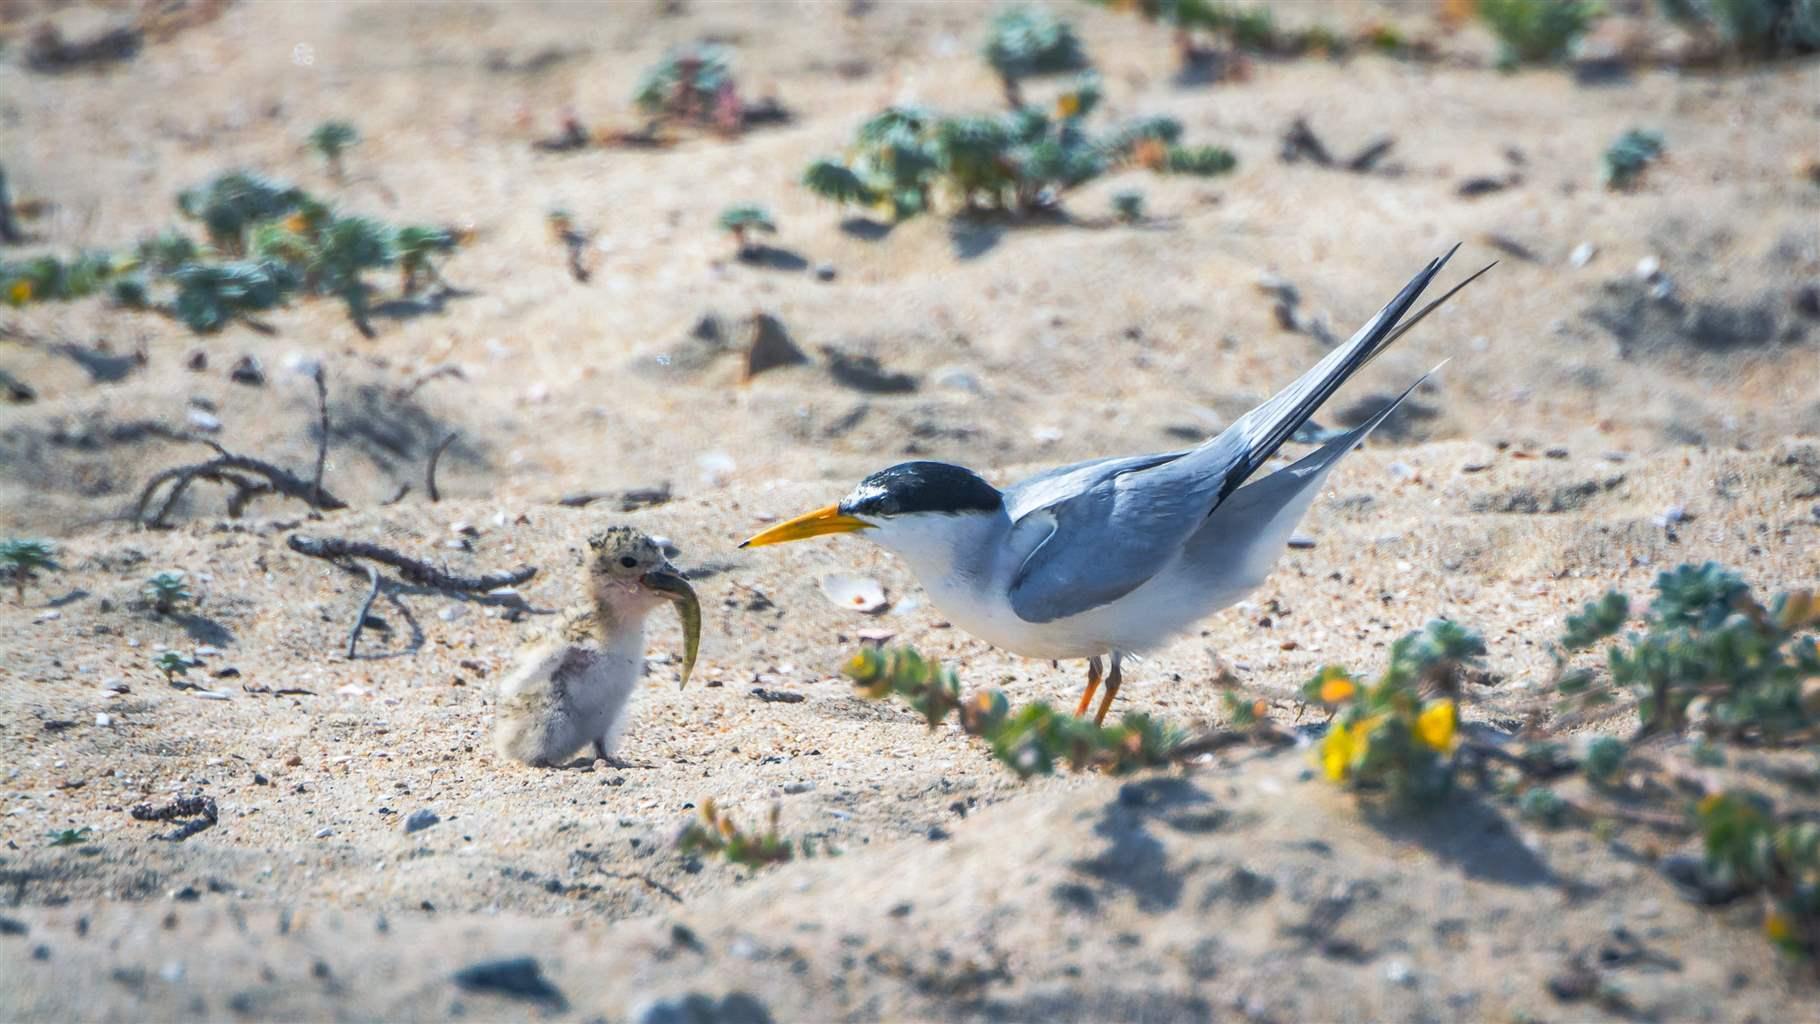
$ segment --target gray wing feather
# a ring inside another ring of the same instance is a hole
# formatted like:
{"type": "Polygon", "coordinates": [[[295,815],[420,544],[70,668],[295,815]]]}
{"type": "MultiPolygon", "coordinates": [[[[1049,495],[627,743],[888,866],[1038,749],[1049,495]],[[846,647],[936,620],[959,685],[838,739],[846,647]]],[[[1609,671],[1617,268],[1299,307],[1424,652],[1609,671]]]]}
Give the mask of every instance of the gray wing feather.
{"type": "Polygon", "coordinates": [[[1224,501],[1185,547],[1182,560],[1186,568],[1234,599],[1262,584],[1326,480],[1340,460],[1360,444],[1430,375],[1425,375],[1366,422],[1329,441],[1291,465],[1241,487],[1224,501]]]}
{"type": "Polygon", "coordinates": [[[1346,379],[1377,354],[1424,289],[1453,253],[1432,262],[1349,340],[1268,401],[1238,419],[1222,433],[1188,452],[1090,461],[1040,475],[1014,488],[1008,508],[1014,520],[1014,539],[1032,548],[1013,578],[1008,596],[1014,612],[1026,622],[1050,622],[1102,606],[1130,593],[1173,562],[1222,501],[1235,492],[1346,379]]]}

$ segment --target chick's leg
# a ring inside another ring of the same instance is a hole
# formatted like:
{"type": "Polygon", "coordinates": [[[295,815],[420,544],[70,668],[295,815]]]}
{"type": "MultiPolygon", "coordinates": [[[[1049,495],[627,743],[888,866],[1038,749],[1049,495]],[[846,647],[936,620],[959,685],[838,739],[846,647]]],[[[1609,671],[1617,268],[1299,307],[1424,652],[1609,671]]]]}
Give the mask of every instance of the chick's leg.
{"type": "Polygon", "coordinates": [[[1088,681],[1074,713],[1076,717],[1083,717],[1091,705],[1092,700],[1101,683],[1102,673],[1102,663],[1098,655],[1088,659],[1088,681]]]}
{"type": "Polygon", "coordinates": [[[607,737],[603,736],[592,741],[592,748],[597,759],[605,761],[609,767],[622,770],[633,767],[632,763],[620,759],[611,753],[607,744],[607,737]]]}

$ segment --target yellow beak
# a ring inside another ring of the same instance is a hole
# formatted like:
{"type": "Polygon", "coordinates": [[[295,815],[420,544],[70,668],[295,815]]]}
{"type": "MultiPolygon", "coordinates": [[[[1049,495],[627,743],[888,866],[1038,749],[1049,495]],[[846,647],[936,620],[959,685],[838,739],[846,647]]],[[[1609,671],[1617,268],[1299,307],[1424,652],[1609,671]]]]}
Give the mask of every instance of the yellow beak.
{"type": "Polygon", "coordinates": [[[854,532],[870,528],[872,524],[840,512],[837,505],[830,505],[778,524],[761,532],[742,543],[741,548],[762,546],[800,540],[824,535],[854,532]]]}

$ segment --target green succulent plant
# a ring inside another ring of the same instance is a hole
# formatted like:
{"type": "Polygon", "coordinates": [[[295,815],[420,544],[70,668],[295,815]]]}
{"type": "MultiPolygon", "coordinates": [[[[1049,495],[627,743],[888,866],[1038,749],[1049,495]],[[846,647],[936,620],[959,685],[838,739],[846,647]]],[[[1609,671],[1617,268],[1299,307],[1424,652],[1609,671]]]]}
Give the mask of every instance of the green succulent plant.
{"type": "MultiPolygon", "coordinates": [[[[1693,726],[1709,736],[1774,742],[1785,736],[1803,736],[1820,724],[1820,656],[1814,633],[1820,630],[1820,598],[1803,589],[1778,595],[1767,607],[1757,601],[1742,578],[1714,562],[1681,566],[1658,575],[1655,599],[1643,618],[1643,627],[1607,647],[1607,680],[1587,670],[1568,671],[1563,653],[1556,688],[1570,707],[1592,707],[1612,703],[1616,691],[1635,695],[1643,733],[1678,732],[1693,726]]],[[[1629,617],[1630,600],[1612,591],[1568,619],[1562,647],[1567,652],[1590,649],[1619,633],[1629,617]]]]}
{"type": "Polygon", "coordinates": [[[211,333],[221,329],[234,319],[278,307],[298,284],[295,276],[284,264],[272,261],[234,261],[219,263],[190,263],[177,268],[169,277],[178,290],[171,308],[174,315],[197,333],[211,333]]]}
{"type": "Polygon", "coordinates": [[[1815,0],[1658,0],[1658,6],[1668,17],[1696,32],[1712,38],[1738,57],[1765,59],[1783,56],[1798,56],[1820,51],[1820,3],[1815,0]]]}
{"type": "Polygon", "coordinates": [[[1602,179],[1608,189],[1623,190],[1633,187],[1641,177],[1646,168],[1660,158],[1663,151],[1663,138],[1656,133],[1633,129],[1620,136],[1603,154],[1602,179]]]}
{"type": "Polygon", "coordinates": [[[194,597],[188,586],[186,574],[179,571],[164,571],[156,574],[148,580],[142,591],[144,597],[151,603],[153,610],[160,614],[169,614],[179,608],[192,602],[194,597]]]}
{"type": "Polygon", "coordinates": [[[727,131],[740,129],[741,105],[729,54],[723,47],[704,43],[673,49],[643,73],[636,86],[633,97],[636,106],[649,115],[691,123],[713,125],[727,131]]]}
{"type": "Polygon", "coordinates": [[[738,251],[743,255],[751,251],[751,235],[755,233],[774,234],[777,229],[770,212],[762,206],[751,204],[739,204],[728,207],[722,211],[717,220],[719,227],[734,237],[738,251]]]}
{"type": "Polygon", "coordinates": [[[48,833],[48,845],[55,847],[65,847],[82,845],[90,840],[92,830],[88,827],[59,829],[48,833]]]}
{"type": "Polygon", "coordinates": [[[178,679],[186,675],[195,664],[191,659],[176,651],[165,651],[153,659],[153,667],[163,674],[168,684],[175,685],[178,679]]]}
{"type": "Polygon", "coordinates": [[[1722,887],[1763,893],[1769,906],[1761,924],[1768,938],[1786,952],[1811,963],[1820,956],[1820,822],[1793,815],[1780,817],[1767,799],[1750,791],[1730,790],[1704,796],[1693,814],[1704,848],[1706,872],[1722,887]]]}
{"type": "MultiPolygon", "coordinates": [[[[698,821],[689,823],[680,831],[675,844],[680,852],[686,855],[701,853],[716,854],[732,863],[754,869],[769,865],[818,856],[818,849],[812,837],[794,841],[783,836],[779,829],[780,807],[772,805],[768,828],[762,833],[747,832],[739,827],[728,813],[720,808],[713,799],[701,801],[698,821]]],[[[823,846],[819,852],[828,856],[839,855],[832,847],[823,846]]]]}
{"type": "Polygon", "coordinates": [[[897,221],[934,209],[938,196],[947,196],[969,211],[983,207],[1027,212],[1056,206],[1065,192],[1103,174],[1116,165],[1135,163],[1160,172],[1218,174],[1234,166],[1232,154],[1217,147],[1182,147],[1175,144],[1182,131],[1179,121],[1160,117],[1132,121],[1102,136],[1092,132],[1087,121],[1099,105],[1103,90],[1097,75],[1085,74],[1057,98],[1052,110],[1028,106],[997,115],[945,115],[919,107],[889,107],[861,125],[844,160],[818,159],[804,172],[803,183],[816,193],[844,204],[865,204],[886,210],[897,221]]]}
{"type": "Polygon", "coordinates": [[[0,297],[10,305],[19,306],[35,301],[71,301],[92,295],[104,287],[121,268],[121,263],[107,252],[84,252],[66,260],[48,254],[16,262],[0,261],[0,297]]]}
{"type": "Polygon", "coordinates": [[[1478,0],[1477,13],[1498,39],[1500,49],[1499,66],[1509,70],[1521,64],[1550,64],[1560,62],[1568,56],[1574,44],[1603,13],[1596,0],[1478,0]]]}
{"type": "Polygon", "coordinates": [[[55,560],[55,548],[46,541],[14,538],[0,541],[0,578],[14,587],[17,601],[23,604],[25,584],[35,581],[42,572],[59,568],[55,560]]]}
{"type": "Polygon", "coordinates": [[[993,688],[963,698],[955,672],[907,647],[884,651],[866,647],[852,656],[842,668],[861,696],[875,700],[894,695],[908,702],[933,729],[953,713],[965,732],[986,742],[995,758],[1022,777],[1052,773],[1063,764],[1077,773],[1093,766],[1113,775],[1168,763],[1185,738],[1181,732],[1142,713],[1127,713],[1117,726],[1101,726],[1038,702],[1013,710],[1002,692],[993,688]]]}
{"type": "Polygon", "coordinates": [[[1141,222],[1145,216],[1145,197],[1143,192],[1133,189],[1119,191],[1112,196],[1112,203],[1115,215],[1120,222],[1129,224],[1141,222]]]}
{"type": "Polygon", "coordinates": [[[402,273],[401,290],[405,296],[415,295],[425,278],[441,283],[441,277],[435,263],[435,257],[453,250],[458,245],[454,233],[444,228],[425,226],[408,226],[398,230],[394,239],[394,249],[402,273]]]}
{"type": "Polygon", "coordinates": [[[1028,78],[1076,71],[1089,66],[1089,60],[1071,25],[1040,7],[1022,6],[1001,11],[991,23],[982,55],[1000,78],[1008,105],[1015,110],[1023,105],[1020,82],[1028,78]]]}
{"type": "Polygon", "coordinates": [[[203,186],[180,193],[177,206],[186,215],[201,222],[212,244],[224,252],[236,255],[246,252],[247,234],[256,224],[280,218],[297,210],[307,197],[303,191],[295,186],[248,171],[232,171],[220,175],[203,186]]]}
{"type": "Polygon", "coordinates": [[[332,178],[338,182],[344,179],[343,154],[360,140],[359,132],[351,123],[342,120],[328,120],[317,126],[308,136],[309,145],[324,157],[332,178]]]}
{"type": "Polygon", "coordinates": [[[1361,684],[1338,665],[1326,666],[1303,686],[1303,699],[1336,711],[1318,750],[1323,769],[1329,779],[1366,792],[1386,791],[1404,806],[1421,806],[1446,794],[1452,787],[1457,738],[1459,677],[1463,669],[1476,664],[1486,651],[1479,635],[1449,620],[1437,619],[1393,642],[1387,667],[1375,682],[1361,684]]]}

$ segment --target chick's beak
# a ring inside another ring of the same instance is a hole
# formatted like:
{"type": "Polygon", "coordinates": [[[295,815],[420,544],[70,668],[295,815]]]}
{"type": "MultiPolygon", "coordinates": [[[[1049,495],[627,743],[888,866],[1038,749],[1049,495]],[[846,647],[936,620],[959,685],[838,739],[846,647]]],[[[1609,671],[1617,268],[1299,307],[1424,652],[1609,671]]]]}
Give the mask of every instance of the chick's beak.
{"type": "Polygon", "coordinates": [[[740,548],[763,546],[800,540],[824,535],[855,532],[873,527],[871,523],[840,512],[838,504],[834,504],[796,517],[771,527],[741,543],[740,548]]]}
{"type": "Polygon", "coordinates": [[[691,584],[670,565],[645,573],[642,579],[644,585],[676,605],[683,629],[684,639],[684,653],[680,685],[686,686],[699,652],[701,613],[699,600],[691,584]]]}

